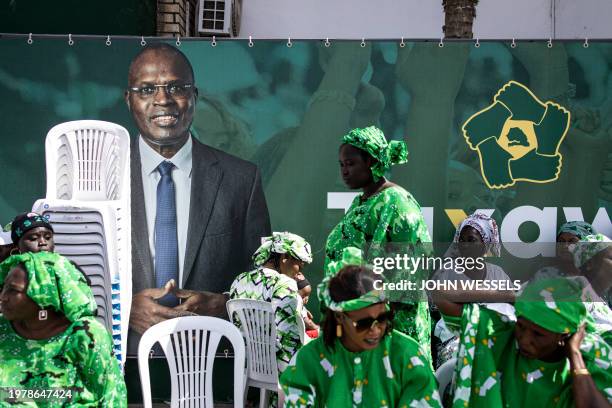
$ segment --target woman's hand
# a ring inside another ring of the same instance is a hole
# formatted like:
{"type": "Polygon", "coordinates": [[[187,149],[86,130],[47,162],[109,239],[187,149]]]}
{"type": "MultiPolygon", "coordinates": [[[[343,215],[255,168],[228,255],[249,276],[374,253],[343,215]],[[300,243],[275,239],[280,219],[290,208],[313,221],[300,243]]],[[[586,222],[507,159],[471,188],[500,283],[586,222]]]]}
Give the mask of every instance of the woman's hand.
{"type": "Polygon", "coordinates": [[[565,342],[565,351],[567,356],[571,359],[573,355],[580,352],[580,347],[585,336],[585,323],[579,327],[579,329],[565,342]]]}

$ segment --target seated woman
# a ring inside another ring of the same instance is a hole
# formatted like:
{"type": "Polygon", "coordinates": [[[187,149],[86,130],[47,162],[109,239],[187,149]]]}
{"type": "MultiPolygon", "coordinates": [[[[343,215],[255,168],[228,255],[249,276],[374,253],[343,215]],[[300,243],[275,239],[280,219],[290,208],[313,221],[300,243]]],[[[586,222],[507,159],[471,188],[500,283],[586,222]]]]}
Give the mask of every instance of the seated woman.
{"type": "MultiPolygon", "coordinates": [[[[101,324],[93,317],[96,307],[93,295],[82,274],[65,258],[56,253],[40,252],[13,255],[0,265],[0,283],[2,290],[0,297],[3,315],[0,319],[0,387],[22,390],[35,389],[59,389],[68,398],[58,400],[57,405],[126,407],[127,403],[126,389],[117,359],[113,356],[111,336],[101,324]]],[[[4,403],[10,395],[3,393],[4,403]]]]}
{"type": "Polygon", "coordinates": [[[580,299],[583,288],[579,281],[570,279],[550,279],[536,281],[526,287],[515,301],[516,320],[477,304],[458,304],[442,300],[437,302],[448,325],[460,328],[460,343],[455,378],[454,407],[503,407],[510,408],[542,406],[567,407],[609,407],[612,400],[612,349],[587,323],[585,330],[586,310],[580,299]]]}
{"type": "Polygon", "coordinates": [[[583,293],[583,300],[586,308],[592,318],[596,329],[608,343],[612,346],[612,281],[610,272],[612,271],[612,240],[603,234],[586,235],[577,243],[570,245],[569,250],[573,256],[574,266],[579,272],[581,276],[573,279],[581,279],[585,281],[583,293]]]}
{"type": "Polygon", "coordinates": [[[256,269],[239,275],[230,286],[230,299],[245,298],[271,302],[275,312],[275,321],[277,333],[277,349],[276,354],[279,374],[283,372],[291,359],[301,345],[301,335],[297,319],[301,319],[300,300],[295,278],[301,271],[304,264],[312,262],[312,258],[310,245],[300,236],[286,232],[274,232],[272,236],[262,238],[262,244],[256,251],[253,258],[256,269]]]}
{"type": "Polygon", "coordinates": [[[578,242],[588,236],[596,233],[592,225],[582,221],[571,221],[562,224],[558,231],[556,239],[557,244],[556,251],[556,256],[553,264],[542,267],[536,272],[533,278],[534,280],[556,278],[566,276],[577,276],[581,274],[579,268],[575,266],[573,257],[568,249],[570,245],[578,242]]]}
{"type": "Polygon", "coordinates": [[[32,252],[34,253],[42,251],[53,252],[55,248],[54,239],[54,231],[50,222],[44,217],[37,213],[31,212],[17,215],[11,223],[11,237],[13,242],[21,253],[26,252],[32,252]]]}
{"type": "Polygon", "coordinates": [[[383,292],[374,289],[374,282],[381,277],[362,266],[350,265],[344,267],[334,276],[327,276],[320,286],[319,297],[327,309],[322,328],[322,335],[302,347],[280,379],[281,387],[285,397],[285,407],[331,407],[335,408],[356,407],[402,407],[406,406],[441,407],[436,381],[427,358],[415,340],[393,329],[393,315],[383,292]]]}
{"type": "MultiPolygon", "coordinates": [[[[456,258],[461,257],[475,259],[489,255],[500,256],[500,242],[497,224],[493,218],[481,213],[474,213],[462,221],[458,227],[454,236],[453,244],[445,256],[456,258]]],[[[500,281],[510,281],[509,277],[500,266],[487,262],[464,265],[461,270],[443,269],[437,271],[431,278],[442,281],[475,280],[500,281]]],[[[435,326],[434,335],[440,340],[436,349],[436,361],[433,367],[438,367],[451,358],[456,356],[458,345],[457,334],[450,331],[446,326],[443,319],[440,319],[435,326]]],[[[481,295],[477,293],[471,294],[464,293],[463,300],[457,292],[440,291],[431,296],[444,296],[453,298],[459,301],[470,301],[470,295],[481,295]]]]}

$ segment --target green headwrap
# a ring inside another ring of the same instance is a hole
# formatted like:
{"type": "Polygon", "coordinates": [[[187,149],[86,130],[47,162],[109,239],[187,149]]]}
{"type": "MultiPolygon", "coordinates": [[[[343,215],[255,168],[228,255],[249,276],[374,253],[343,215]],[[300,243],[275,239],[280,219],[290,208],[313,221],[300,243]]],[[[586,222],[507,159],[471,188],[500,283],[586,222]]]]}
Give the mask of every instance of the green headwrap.
{"type": "Polygon", "coordinates": [[[583,238],[577,243],[572,244],[569,246],[569,250],[573,255],[574,263],[577,268],[580,268],[599,253],[604,250],[610,247],[612,240],[603,234],[598,234],[594,235],[589,235],[583,238]]]}
{"type": "Polygon", "coordinates": [[[581,280],[557,278],[538,280],[529,284],[515,302],[516,317],[522,316],[547,330],[556,333],[575,333],[586,318],[586,309],[581,299],[583,284],[581,280]]]}
{"type": "Polygon", "coordinates": [[[557,233],[557,236],[563,233],[569,233],[581,239],[585,238],[586,236],[595,234],[595,231],[592,225],[586,222],[582,221],[570,221],[561,225],[557,233]]]}
{"type": "Polygon", "coordinates": [[[0,285],[2,285],[9,272],[18,264],[24,264],[28,277],[28,284],[26,294],[37,304],[42,308],[51,308],[62,313],[72,322],[84,316],[94,316],[97,308],[92,292],[85,279],[84,275],[66,258],[56,253],[45,252],[25,253],[11,256],[0,264],[0,285]]]}
{"type": "Polygon", "coordinates": [[[362,256],[362,251],[354,247],[343,248],[342,257],[339,261],[329,263],[328,268],[330,272],[324,280],[317,286],[319,300],[324,307],[333,311],[344,312],[357,310],[386,301],[385,293],[381,290],[373,290],[364,294],[357,298],[339,302],[333,301],[329,292],[329,281],[343,268],[350,265],[355,265],[359,266],[364,264],[362,256]]]}
{"type": "Polygon", "coordinates": [[[401,141],[387,141],[382,131],[374,126],[370,126],[366,128],[357,128],[352,130],[342,138],[343,144],[349,144],[367,152],[378,161],[373,165],[371,169],[374,181],[378,181],[392,165],[406,163],[408,152],[405,142],[401,141]]]}
{"type": "Polygon", "coordinates": [[[276,253],[283,254],[287,253],[294,258],[302,261],[308,264],[312,262],[311,248],[309,243],[305,239],[298,235],[287,232],[273,232],[272,236],[262,237],[260,246],[253,255],[253,259],[255,266],[261,266],[269,259],[272,253],[276,253]]]}

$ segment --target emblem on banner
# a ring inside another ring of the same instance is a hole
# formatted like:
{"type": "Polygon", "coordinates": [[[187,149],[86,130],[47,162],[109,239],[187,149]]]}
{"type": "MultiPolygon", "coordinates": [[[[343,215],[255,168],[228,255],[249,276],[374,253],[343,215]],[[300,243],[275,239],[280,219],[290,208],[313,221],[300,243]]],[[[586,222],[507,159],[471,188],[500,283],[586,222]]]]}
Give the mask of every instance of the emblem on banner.
{"type": "Polygon", "coordinates": [[[570,112],[558,104],[550,101],[541,102],[526,85],[511,80],[494,95],[492,104],[471,116],[462,126],[463,135],[470,149],[477,151],[480,159],[480,166],[483,179],[490,189],[502,189],[515,185],[517,181],[537,183],[547,183],[557,180],[561,172],[563,159],[559,149],[567,133],[570,123],[570,112]]]}

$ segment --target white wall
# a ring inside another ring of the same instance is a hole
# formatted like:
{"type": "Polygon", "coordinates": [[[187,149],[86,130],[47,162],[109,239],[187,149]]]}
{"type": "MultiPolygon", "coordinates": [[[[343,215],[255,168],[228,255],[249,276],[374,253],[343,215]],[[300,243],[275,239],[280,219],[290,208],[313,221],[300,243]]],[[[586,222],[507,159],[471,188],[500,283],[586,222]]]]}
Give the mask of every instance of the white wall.
{"type": "MultiPolygon", "coordinates": [[[[388,38],[441,38],[444,21],[442,0],[243,0],[243,9],[241,37],[246,39],[250,34],[254,39],[307,38],[323,39],[327,37],[343,39],[350,38],[358,39],[363,37],[375,39],[388,38]]],[[[483,39],[513,38],[522,39],[579,39],[612,38],[612,0],[479,0],[474,28],[475,37],[483,39]]]]}

